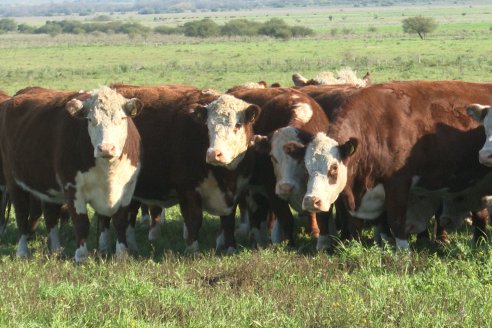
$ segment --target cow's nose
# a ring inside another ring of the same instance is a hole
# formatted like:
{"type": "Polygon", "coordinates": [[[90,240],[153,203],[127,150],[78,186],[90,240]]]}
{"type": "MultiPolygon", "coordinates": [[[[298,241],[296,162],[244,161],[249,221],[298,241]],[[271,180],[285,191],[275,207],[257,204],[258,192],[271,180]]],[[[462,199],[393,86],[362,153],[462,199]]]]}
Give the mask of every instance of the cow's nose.
{"type": "Polygon", "coordinates": [[[316,196],[305,196],[303,200],[303,209],[309,211],[314,212],[319,212],[322,206],[322,199],[316,196]]]}
{"type": "Polygon", "coordinates": [[[293,185],[289,183],[282,183],[278,185],[278,193],[282,195],[287,195],[292,193],[294,189],[294,185],[293,185]]]}
{"type": "Polygon", "coordinates": [[[111,157],[115,155],[116,149],[115,145],[114,144],[110,144],[104,143],[106,144],[99,144],[97,148],[100,155],[104,157],[111,157]]]}
{"type": "Polygon", "coordinates": [[[223,162],[224,161],[224,157],[223,153],[219,150],[215,149],[208,149],[206,156],[206,162],[209,163],[223,162]]]}

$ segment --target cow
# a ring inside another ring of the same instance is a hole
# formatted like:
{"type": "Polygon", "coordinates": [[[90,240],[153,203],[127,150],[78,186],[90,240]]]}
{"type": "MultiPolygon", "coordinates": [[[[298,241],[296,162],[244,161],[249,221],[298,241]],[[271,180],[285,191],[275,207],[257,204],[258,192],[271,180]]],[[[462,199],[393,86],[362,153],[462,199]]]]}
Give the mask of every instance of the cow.
{"type": "Polygon", "coordinates": [[[34,195],[50,208],[53,215],[46,216],[48,232],[54,228],[57,221],[52,219],[59,216],[58,208],[60,204],[66,203],[76,232],[76,243],[75,262],[83,262],[88,258],[87,240],[89,225],[86,204],[90,204],[98,213],[114,217],[114,224],[117,234],[116,254],[123,257],[127,249],[125,233],[127,218],[127,208],[131,200],[140,167],[140,137],[132,120],[141,110],[141,103],[137,98],[127,99],[108,87],[104,86],[91,92],[76,92],[45,89],[37,87],[23,90],[3,103],[0,108],[0,152],[5,180],[15,211],[20,236],[16,255],[23,257],[28,256],[27,239],[29,232],[28,220],[29,212],[29,195],[34,195]]]}
{"type": "Polygon", "coordinates": [[[199,250],[198,235],[203,219],[203,210],[220,217],[224,234],[220,234],[217,243],[225,248],[227,252],[233,252],[236,247],[233,231],[235,209],[238,197],[247,184],[253,163],[254,151],[239,153],[220,152],[220,143],[209,143],[209,135],[213,133],[209,131],[206,122],[217,119],[216,113],[232,111],[228,121],[233,126],[231,131],[222,130],[218,132],[227,134],[231,132],[229,140],[232,143],[246,143],[253,135],[249,127],[258,114],[258,108],[229,95],[225,95],[209,90],[203,90],[190,86],[182,85],[136,86],[121,84],[113,84],[113,88],[126,97],[137,97],[142,100],[144,109],[141,115],[135,119],[135,123],[142,137],[144,163],[135,190],[134,199],[144,203],[166,207],[179,203],[185,224],[186,252],[193,252],[199,250]],[[241,157],[242,161],[232,160],[237,156],[241,157]],[[224,162],[223,166],[214,164],[224,162]]]}
{"type": "Polygon", "coordinates": [[[309,80],[298,73],[293,74],[292,77],[293,82],[296,87],[299,87],[311,85],[342,85],[346,84],[361,87],[367,86],[371,84],[371,75],[368,71],[362,79],[356,77],[356,73],[350,68],[346,67],[341,69],[336,72],[336,78],[333,73],[328,71],[317,74],[314,78],[309,80]]]}
{"type": "Polygon", "coordinates": [[[239,90],[248,89],[268,88],[273,88],[280,87],[280,83],[272,83],[269,87],[267,82],[263,81],[258,81],[260,82],[249,82],[229,88],[226,92],[227,93],[231,93],[235,92],[239,90]]]}
{"type": "Polygon", "coordinates": [[[303,200],[303,208],[309,211],[326,211],[341,193],[345,203],[354,215],[361,214],[369,205],[376,214],[386,209],[390,226],[395,237],[397,249],[408,249],[408,228],[406,222],[407,203],[410,195],[437,196],[454,207],[454,212],[466,208],[475,209],[481,206],[481,196],[491,193],[486,183],[492,176],[476,161],[476,153],[483,142],[483,129],[466,114],[466,105],[473,102],[490,102],[492,98],[492,84],[455,81],[401,81],[375,85],[362,89],[347,100],[336,120],[329,127],[327,131],[318,133],[306,144],[291,144],[293,156],[304,158],[309,177],[307,192],[303,200]]]}

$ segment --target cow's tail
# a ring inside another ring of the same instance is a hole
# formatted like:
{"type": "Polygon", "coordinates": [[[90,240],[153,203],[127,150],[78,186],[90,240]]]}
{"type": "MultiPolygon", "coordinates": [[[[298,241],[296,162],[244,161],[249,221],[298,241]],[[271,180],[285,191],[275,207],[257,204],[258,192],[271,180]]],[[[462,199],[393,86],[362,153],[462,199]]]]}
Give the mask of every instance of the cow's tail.
{"type": "Polygon", "coordinates": [[[0,191],[1,195],[0,200],[0,234],[4,234],[8,225],[10,217],[11,209],[11,204],[8,195],[8,193],[5,187],[0,187],[0,191]]]}

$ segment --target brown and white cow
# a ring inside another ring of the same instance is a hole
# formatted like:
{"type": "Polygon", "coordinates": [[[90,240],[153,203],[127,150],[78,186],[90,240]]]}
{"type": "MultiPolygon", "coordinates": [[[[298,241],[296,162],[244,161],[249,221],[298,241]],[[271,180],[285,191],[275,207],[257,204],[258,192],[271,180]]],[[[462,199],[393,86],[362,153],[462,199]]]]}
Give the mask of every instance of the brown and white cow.
{"type": "MultiPolygon", "coordinates": [[[[20,236],[17,252],[18,256],[24,257],[28,255],[27,245],[29,205],[29,194],[34,195],[46,203],[62,204],[66,202],[76,231],[77,247],[75,258],[76,262],[84,261],[88,255],[86,241],[89,229],[86,205],[90,204],[98,213],[113,217],[118,239],[116,249],[118,255],[125,253],[127,248],[125,234],[127,218],[127,208],[131,199],[140,167],[140,137],[131,118],[140,112],[141,104],[138,99],[127,99],[108,87],[102,87],[89,93],[83,93],[35,88],[25,89],[3,103],[0,109],[0,148],[3,171],[10,196],[15,209],[20,236]]],[[[52,228],[51,224],[47,223],[48,229],[52,228]]]]}
{"type": "Polygon", "coordinates": [[[303,208],[310,211],[322,211],[328,209],[341,192],[349,209],[355,212],[373,195],[376,188],[381,184],[384,190],[385,200],[375,197],[382,211],[386,207],[390,226],[395,236],[398,248],[408,248],[406,219],[407,203],[411,193],[427,196],[436,193],[444,200],[450,199],[454,205],[473,209],[479,207],[480,197],[465,197],[474,189],[478,196],[491,193],[487,187],[487,171],[480,167],[476,154],[483,141],[483,130],[466,113],[466,105],[472,102],[490,102],[492,98],[492,83],[469,83],[457,81],[409,81],[374,85],[359,91],[348,100],[336,121],[331,124],[326,134],[319,132],[306,147],[296,145],[297,153],[305,153],[304,157],[309,176],[308,190],[303,201],[303,208]],[[464,204],[465,199],[470,202],[464,204]]]}
{"type": "Polygon", "coordinates": [[[220,217],[225,239],[223,245],[231,253],[236,247],[233,233],[235,208],[238,196],[247,184],[253,163],[254,151],[229,153],[220,139],[209,143],[209,135],[216,132],[227,137],[230,144],[236,145],[249,142],[252,137],[251,122],[257,115],[257,108],[228,95],[221,95],[215,92],[201,90],[194,87],[182,85],[134,86],[115,84],[115,88],[126,97],[137,97],[142,100],[144,109],[141,115],[135,119],[135,123],[142,137],[144,165],[139,176],[134,198],[145,203],[166,207],[179,203],[185,223],[185,236],[188,251],[198,251],[198,235],[203,219],[203,210],[220,217]],[[225,124],[223,129],[209,131],[208,125],[218,120],[225,124]],[[243,157],[242,161],[233,161],[235,156],[243,157]],[[217,113],[227,113],[223,118],[217,113]],[[224,166],[214,165],[221,162],[224,166]]]}
{"type": "Polygon", "coordinates": [[[488,167],[492,167],[492,115],[488,113],[490,113],[490,105],[472,104],[467,107],[468,114],[472,117],[478,122],[483,125],[485,130],[486,138],[485,142],[479,152],[479,159],[480,163],[488,167]]]}

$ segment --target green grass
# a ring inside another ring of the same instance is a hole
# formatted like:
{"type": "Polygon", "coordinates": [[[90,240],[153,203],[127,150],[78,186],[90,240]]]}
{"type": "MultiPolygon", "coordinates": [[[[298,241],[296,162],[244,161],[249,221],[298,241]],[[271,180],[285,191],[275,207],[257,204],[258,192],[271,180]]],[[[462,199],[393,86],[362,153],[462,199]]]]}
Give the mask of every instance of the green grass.
{"type": "MultiPolygon", "coordinates": [[[[297,232],[297,248],[293,250],[282,246],[256,251],[249,249],[247,240],[239,240],[239,254],[229,257],[214,253],[214,242],[219,226],[217,218],[207,215],[200,236],[201,253],[194,255],[183,255],[182,220],[177,207],[168,210],[159,241],[151,245],[146,239],[147,228],[139,225],[136,232],[141,251],[125,262],[93,253],[85,265],[75,265],[71,259],[75,250],[73,229],[70,224],[60,227],[65,257],[58,259],[48,254],[46,232],[42,222],[30,245],[32,256],[28,261],[15,259],[17,232],[14,222],[10,223],[6,234],[0,238],[0,327],[154,327],[158,326],[225,327],[360,327],[491,327],[492,303],[492,261],[490,243],[474,247],[469,228],[451,235],[452,245],[444,246],[414,244],[412,253],[397,253],[370,245],[368,233],[363,245],[356,243],[341,244],[330,254],[315,254],[315,243],[299,225],[297,232]]],[[[22,88],[35,85],[69,90],[90,89],[116,81],[137,84],[183,83],[222,90],[243,82],[265,80],[291,86],[291,74],[298,71],[309,78],[321,71],[350,66],[362,75],[369,70],[376,82],[398,79],[456,79],[474,81],[490,81],[492,74],[491,44],[492,6],[459,6],[447,7],[428,6],[422,7],[288,9],[239,13],[213,13],[219,23],[239,17],[263,21],[275,17],[282,17],[290,24],[306,25],[317,30],[317,35],[308,39],[283,41],[264,38],[196,39],[152,35],[145,39],[117,35],[51,36],[0,35],[0,88],[11,94],[22,88]],[[401,32],[402,12],[407,16],[419,14],[434,16],[440,23],[439,29],[424,41],[401,32]],[[335,37],[330,34],[332,27],[339,29],[335,37]],[[375,32],[368,32],[370,26],[377,27],[375,32]]],[[[163,20],[154,23],[153,16],[135,17],[150,26],[167,23],[171,25],[202,18],[205,14],[159,15],[163,20]]],[[[96,232],[93,226],[88,243],[90,250],[96,249],[96,232]]]]}

